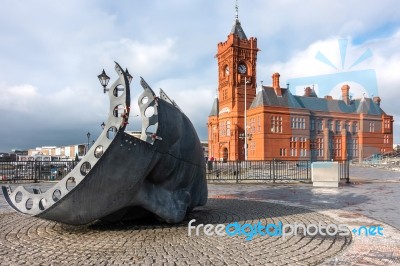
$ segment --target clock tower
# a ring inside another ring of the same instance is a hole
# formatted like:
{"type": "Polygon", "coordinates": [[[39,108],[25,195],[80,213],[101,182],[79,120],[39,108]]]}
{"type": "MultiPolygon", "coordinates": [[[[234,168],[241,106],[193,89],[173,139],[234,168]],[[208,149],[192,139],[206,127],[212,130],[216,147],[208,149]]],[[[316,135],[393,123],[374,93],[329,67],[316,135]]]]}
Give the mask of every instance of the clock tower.
{"type": "Polygon", "coordinates": [[[218,61],[218,97],[215,101],[208,120],[209,140],[209,158],[228,160],[245,160],[244,148],[245,142],[244,137],[245,117],[245,108],[248,109],[256,95],[256,62],[258,49],[257,46],[257,39],[252,37],[248,39],[241,26],[238,16],[238,7],[236,4],[236,14],[232,29],[225,42],[219,43],[216,57],[218,61]]]}

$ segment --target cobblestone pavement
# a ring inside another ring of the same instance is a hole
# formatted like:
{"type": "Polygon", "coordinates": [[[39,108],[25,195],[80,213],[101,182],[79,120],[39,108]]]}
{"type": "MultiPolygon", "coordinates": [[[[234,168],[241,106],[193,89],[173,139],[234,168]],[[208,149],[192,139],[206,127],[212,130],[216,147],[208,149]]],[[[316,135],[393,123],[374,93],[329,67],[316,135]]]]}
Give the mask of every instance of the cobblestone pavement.
{"type": "Polygon", "coordinates": [[[95,265],[140,263],[146,265],[304,265],[314,265],[345,250],[351,242],[351,236],[329,236],[325,235],[307,236],[300,235],[288,237],[284,240],[278,237],[258,236],[250,241],[246,241],[244,236],[216,236],[212,237],[201,234],[189,237],[187,225],[191,219],[196,219],[196,224],[211,224],[236,222],[257,224],[260,220],[263,224],[281,222],[294,224],[295,222],[306,224],[322,222],[328,224],[336,222],[331,218],[322,214],[297,207],[285,206],[273,203],[232,199],[210,199],[206,207],[199,208],[190,214],[184,222],[178,225],[167,225],[148,220],[138,222],[122,223],[112,225],[98,222],[88,226],[68,226],[56,223],[28,217],[15,213],[5,213],[0,216],[1,229],[0,234],[1,243],[0,254],[3,265],[26,264],[75,264],[79,265],[88,264],[95,265]]]}
{"type": "MultiPolygon", "coordinates": [[[[400,227],[398,205],[400,198],[400,173],[396,173],[366,168],[351,168],[352,185],[342,185],[338,188],[314,188],[309,184],[209,184],[209,198],[208,205],[195,209],[180,225],[168,225],[149,220],[109,224],[99,222],[86,226],[69,226],[25,216],[11,211],[0,194],[0,265],[109,265],[113,264],[172,265],[372,265],[400,265],[400,227]],[[294,223],[315,224],[321,223],[347,224],[350,229],[362,226],[381,225],[384,229],[384,236],[325,236],[318,234],[314,236],[294,236],[283,239],[279,237],[258,236],[250,241],[245,241],[245,236],[224,237],[209,237],[204,235],[188,237],[187,223],[192,219],[196,219],[196,223],[211,224],[236,222],[245,223],[294,223]]],[[[26,185],[30,188],[38,186],[44,191],[52,185],[48,183],[26,185]]]]}

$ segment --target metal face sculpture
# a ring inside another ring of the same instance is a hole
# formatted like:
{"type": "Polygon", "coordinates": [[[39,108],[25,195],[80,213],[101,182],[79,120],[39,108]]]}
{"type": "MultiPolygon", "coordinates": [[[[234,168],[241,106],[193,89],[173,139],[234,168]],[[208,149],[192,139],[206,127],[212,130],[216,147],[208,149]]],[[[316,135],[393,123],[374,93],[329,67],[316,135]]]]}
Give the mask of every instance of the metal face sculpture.
{"type": "Polygon", "coordinates": [[[13,192],[10,187],[2,187],[7,202],[16,210],[25,214],[72,225],[86,224],[99,219],[110,221],[139,218],[152,213],[160,219],[170,223],[180,222],[192,208],[206,204],[207,198],[207,185],[205,175],[205,165],[202,147],[192,124],[173,101],[161,90],[159,98],[141,77],[141,84],[144,90],[138,100],[142,121],[142,129],[140,139],[125,132],[130,110],[130,88],[127,73],[116,63],[115,69],[119,77],[108,90],[110,104],[109,115],[102,134],[75,168],[54,186],[45,192],[37,191],[33,194],[20,185],[13,192]]]}

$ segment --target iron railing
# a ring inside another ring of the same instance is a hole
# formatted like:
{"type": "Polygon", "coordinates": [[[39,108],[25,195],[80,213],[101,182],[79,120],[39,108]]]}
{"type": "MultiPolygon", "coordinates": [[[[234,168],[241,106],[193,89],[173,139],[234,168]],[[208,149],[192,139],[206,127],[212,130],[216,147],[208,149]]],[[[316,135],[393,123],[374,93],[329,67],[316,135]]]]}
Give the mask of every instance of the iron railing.
{"type": "Polygon", "coordinates": [[[19,182],[26,181],[35,182],[49,180],[60,180],[74,168],[77,163],[76,161],[58,161],[54,162],[48,161],[14,161],[10,162],[0,162],[0,181],[19,182]]]}
{"type": "MultiPolygon", "coordinates": [[[[286,160],[269,160],[267,161],[229,161],[225,162],[217,161],[207,161],[206,172],[208,181],[234,181],[238,183],[242,181],[282,181],[284,180],[311,181],[311,160],[305,160],[292,161],[286,160]]],[[[72,170],[78,162],[74,161],[58,161],[54,162],[42,161],[14,161],[12,162],[0,162],[0,181],[8,181],[15,182],[26,181],[35,182],[39,181],[60,180],[72,170]]],[[[338,161],[339,165],[339,175],[340,179],[349,181],[349,161],[345,160],[343,161],[338,161]]]]}
{"type": "MultiPolygon", "coordinates": [[[[206,172],[208,181],[234,181],[238,183],[244,181],[282,181],[284,180],[311,181],[311,160],[300,160],[296,161],[288,160],[268,160],[266,161],[228,161],[224,162],[220,161],[208,161],[206,172]]],[[[349,161],[345,160],[341,161],[338,161],[339,168],[338,169],[338,174],[340,179],[349,181],[349,161]]]]}

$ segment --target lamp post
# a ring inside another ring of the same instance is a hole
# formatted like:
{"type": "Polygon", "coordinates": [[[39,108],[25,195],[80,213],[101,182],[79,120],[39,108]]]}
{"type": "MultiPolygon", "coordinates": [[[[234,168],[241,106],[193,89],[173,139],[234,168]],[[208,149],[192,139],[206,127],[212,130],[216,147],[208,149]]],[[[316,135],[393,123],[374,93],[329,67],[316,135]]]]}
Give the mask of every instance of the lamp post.
{"type": "Polygon", "coordinates": [[[98,78],[100,82],[104,89],[104,92],[105,94],[108,89],[106,89],[106,88],[110,79],[110,77],[108,77],[104,70],[104,68],[102,72],[99,76],[98,74],[98,78]]]}
{"type": "Polygon", "coordinates": [[[88,152],[90,143],[90,137],[91,135],[89,131],[87,134],[88,141],[86,154],[88,152]]]}
{"type": "Polygon", "coordinates": [[[248,138],[247,131],[247,83],[251,81],[249,80],[247,80],[247,76],[245,76],[245,88],[244,86],[245,94],[245,99],[244,116],[244,123],[245,131],[244,129],[245,139],[245,161],[249,160],[248,159],[248,149],[247,136],[248,138]]]}

